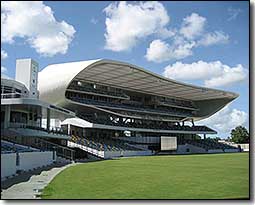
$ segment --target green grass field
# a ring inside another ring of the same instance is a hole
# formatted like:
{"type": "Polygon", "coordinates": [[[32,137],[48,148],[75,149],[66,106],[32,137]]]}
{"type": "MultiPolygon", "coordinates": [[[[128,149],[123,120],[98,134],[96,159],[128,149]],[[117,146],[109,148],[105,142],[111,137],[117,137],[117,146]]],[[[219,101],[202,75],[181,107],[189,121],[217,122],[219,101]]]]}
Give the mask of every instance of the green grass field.
{"type": "Polygon", "coordinates": [[[87,163],[68,168],[55,177],[51,183],[44,189],[42,198],[49,199],[224,199],[249,198],[249,157],[248,153],[235,153],[233,154],[217,154],[195,155],[165,156],[138,157],[132,158],[126,158],[115,160],[109,160],[87,163]]]}

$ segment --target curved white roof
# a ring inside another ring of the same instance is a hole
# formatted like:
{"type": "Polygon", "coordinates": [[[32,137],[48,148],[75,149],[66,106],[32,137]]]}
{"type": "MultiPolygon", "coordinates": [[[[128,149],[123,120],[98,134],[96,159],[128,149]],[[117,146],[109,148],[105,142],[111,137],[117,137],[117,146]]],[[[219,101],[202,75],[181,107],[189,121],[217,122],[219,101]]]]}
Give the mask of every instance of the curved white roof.
{"type": "Polygon", "coordinates": [[[73,62],[69,63],[57,64],[50,65],[43,69],[38,75],[38,87],[40,95],[40,99],[42,99],[45,101],[55,104],[59,104],[65,97],[65,91],[70,82],[72,81],[77,74],[92,64],[99,61],[100,60],[92,60],[88,61],[73,62]]]}
{"type": "Polygon", "coordinates": [[[50,65],[39,72],[38,78],[38,85],[41,99],[50,103],[61,105],[66,103],[65,94],[67,88],[73,79],[94,82],[100,84],[112,86],[128,90],[161,96],[178,98],[195,101],[195,102],[208,101],[217,101],[218,105],[214,109],[213,113],[225,106],[228,103],[238,97],[238,94],[221,90],[214,89],[196,86],[172,80],[151,72],[137,66],[128,63],[110,60],[99,59],[94,60],[75,62],[50,65]]]}

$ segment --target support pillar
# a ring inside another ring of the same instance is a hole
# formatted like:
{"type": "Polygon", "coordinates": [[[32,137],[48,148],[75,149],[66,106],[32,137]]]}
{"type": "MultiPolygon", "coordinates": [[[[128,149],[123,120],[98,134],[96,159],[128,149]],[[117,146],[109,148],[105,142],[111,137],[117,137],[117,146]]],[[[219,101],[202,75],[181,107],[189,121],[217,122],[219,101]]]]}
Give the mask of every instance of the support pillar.
{"type": "Polygon", "coordinates": [[[11,113],[10,105],[6,105],[5,108],[5,113],[4,124],[4,128],[8,128],[10,123],[10,111],[11,113]]]}
{"type": "Polygon", "coordinates": [[[191,123],[192,121],[192,126],[195,126],[194,121],[192,118],[191,123]]]}
{"type": "Polygon", "coordinates": [[[67,130],[69,137],[71,135],[71,131],[70,128],[71,128],[70,124],[67,124],[67,130]]]}
{"type": "Polygon", "coordinates": [[[47,120],[46,124],[47,122],[47,127],[46,127],[48,132],[49,130],[50,132],[50,110],[51,109],[47,108],[47,120]]]}
{"type": "Polygon", "coordinates": [[[206,139],[206,134],[204,134],[204,139],[206,139]]]}

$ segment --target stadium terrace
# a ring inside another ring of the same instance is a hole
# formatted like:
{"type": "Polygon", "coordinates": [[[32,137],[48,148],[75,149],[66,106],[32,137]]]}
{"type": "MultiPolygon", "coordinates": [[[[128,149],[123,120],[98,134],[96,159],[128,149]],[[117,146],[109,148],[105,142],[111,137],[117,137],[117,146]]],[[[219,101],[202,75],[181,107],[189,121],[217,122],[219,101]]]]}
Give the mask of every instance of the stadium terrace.
{"type": "MultiPolygon", "coordinates": [[[[239,96],[235,93],[187,84],[166,78],[134,65],[123,62],[102,59],[49,65],[38,73],[39,64],[31,59],[18,59],[16,65],[16,79],[1,78],[1,118],[2,154],[15,154],[18,149],[20,155],[24,152],[34,153],[43,151],[48,154],[35,155],[32,159],[43,164],[51,163],[61,158],[73,160],[91,156],[106,159],[115,157],[166,154],[213,153],[224,152],[238,152],[239,150],[235,147],[206,138],[206,134],[216,134],[216,131],[204,125],[196,125],[197,121],[208,118],[239,96]],[[199,136],[203,134],[203,139],[199,136]]],[[[15,163],[13,170],[14,173],[18,167],[15,163]]],[[[28,166],[24,169],[32,168],[28,166]]]]}

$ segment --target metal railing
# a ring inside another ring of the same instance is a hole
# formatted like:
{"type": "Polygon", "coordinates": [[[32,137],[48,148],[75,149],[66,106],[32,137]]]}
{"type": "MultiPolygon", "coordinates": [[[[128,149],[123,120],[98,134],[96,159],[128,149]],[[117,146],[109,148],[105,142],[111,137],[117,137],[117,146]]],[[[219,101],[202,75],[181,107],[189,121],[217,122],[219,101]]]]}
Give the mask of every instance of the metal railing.
{"type": "Polygon", "coordinates": [[[26,97],[28,96],[20,93],[1,93],[1,99],[15,98],[19,98],[26,97]]]}
{"type": "Polygon", "coordinates": [[[22,137],[13,137],[7,136],[9,137],[3,136],[1,136],[1,138],[14,143],[23,145],[28,146],[39,149],[41,151],[55,151],[57,156],[59,156],[68,159],[73,160],[75,155],[75,151],[71,149],[54,143],[44,140],[40,138],[35,138],[32,140],[22,140],[22,137]]]}
{"type": "Polygon", "coordinates": [[[52,127],[48,130],[45,128],[41,127],[38,125],[29,125],[25,123],[21,123],[15,122],[16,123],[10,122],[8,127],[11,128],[19,128],[30,129],[35,130],[42,131],[50,133],[64,135],[68,135],[68,132],[63,130],[60,128],[56,127],[52,127]]]}
{"type": "Polygon", "coordinates": [[[104,158],[104,151],[99,151],[101,150],[94,149],[90,147],[83,145],[70,141],[68,141],[68,145],[69,147],[78,148],[87,152],[95,156],[102,158],[104,158]]]}
{"type": "Polygon", "coordinates": [[[129,96],[127,95],[123,92],[119,92],[115,91],[117,92],[106,90],[102,90],[86,87],[84,87],[72,85],[68,87],[68,90],[73,91],[77,91],[75,90],[82,91],[83,91],[88,94],[93,94],[111,97],[115,97],[120,98],[129,99],[129,96]]]}

